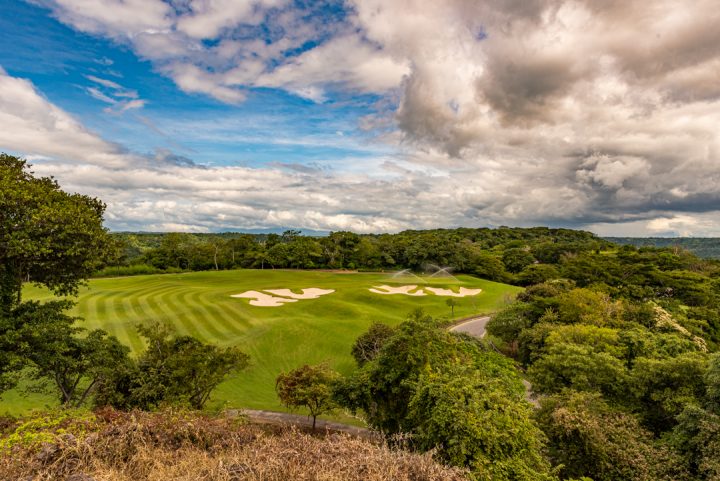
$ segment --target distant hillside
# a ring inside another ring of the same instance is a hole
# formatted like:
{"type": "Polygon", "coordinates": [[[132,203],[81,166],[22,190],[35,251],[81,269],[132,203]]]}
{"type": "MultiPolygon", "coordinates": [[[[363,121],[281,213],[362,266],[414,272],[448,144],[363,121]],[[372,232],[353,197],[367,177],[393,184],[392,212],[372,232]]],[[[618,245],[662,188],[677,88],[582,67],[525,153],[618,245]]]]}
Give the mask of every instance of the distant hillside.
{"type": "Polygon", "coordinates": [[[604,237],[605,240],[622,245],[632,245],[638,247],[680,247],[694,253],[699,257],[720,259],[720,238],[672,238],[650,237],[645,238],[623,237],[604,237]]]}

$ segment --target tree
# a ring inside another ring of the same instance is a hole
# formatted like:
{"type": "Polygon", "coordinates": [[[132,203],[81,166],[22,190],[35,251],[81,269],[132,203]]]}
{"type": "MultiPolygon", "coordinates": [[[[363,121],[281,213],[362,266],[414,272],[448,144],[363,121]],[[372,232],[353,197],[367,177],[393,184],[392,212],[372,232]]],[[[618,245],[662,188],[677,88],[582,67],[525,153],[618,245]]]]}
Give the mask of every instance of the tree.
{"type": "Polygon", "coordinates": [[[564,343],[556,343],[546,348],[545,354],[536,361],[528,370],[528,375],[537,391],[545,393],[555,393],[567,388],[572,388],[578,390],[599,391],[609,396],[618,396],[625,390],[628,375],[623,362],[610,354],[605,352],[597,352],[590,346],[580,344],[564,343]]]}
{"type": "Polygon", "coordinates": [[[276,391],[282,403],[291,409],[303,407],[308,409],[313,419],[312,429],[315,430],[317,416],[332,411],[336,406],[333,396],[332,384],[340,377],[325,364],[311,366],[306,365],[286,373],[281,373],[276,380],[276,391]]]}
{"type": "Polygon", "coordinates": [[[633,415],[610,407],[597,393],[582,393],[567,391],[562,394],[545,398],[540,402],[542,406],[537,416],[538,423],[549,439],[549,457],[554,464],[561,464],[563,477],[573,477],[588,476],[597,481],[618,481],[631,480],[646,481],[687,479],[681,461],[669,448],[654,441],[652,433],[644,429],[633,415]]]}
{"type": "Polygon", "coordinates": [[[454,318],[454,309],[458,304],[457,300],[452,298],[450,298],[446,300],[446,305],[450,307],[451,309],[451,317],[454,318]]]}
{"type": "Polygon", "coordinates": [[[21,289],[23,281],[29,280],[45,286],[55,293],[61,295],[75,294],[81,282],[92,274],[103,255],[108,241],[108,234],[101,224],[105,206],[100,200],[82,195],[64,193],[54,179],[45,177],[34,177],[25,160],[6,154],[0,154],[0,315],[6,315],[21,302],[21,289]]]}
{"type": "Polygon", "coordinates": [[[359,367],[372,360],[377,356],[381,349],[396,331],[391,327],[375,321],[370,327],[367,332],[358,337],[354,343],[351,352],[359,367]]]}
{"type": "Polygon", "coordinates": [[[504,479],[552,480],[549,463],[542,457],[543,435],[532,420],[530,405],[518,393],[510,394],[506,386],[507,380],[500,377],[488,376],[481,370],[459,365],[443,372],[429,372],[420,376],[415,392],[410,402],[408,416],[413,421],[412,442],[415,447],[422,450],[437,449],[437,456],[448,464],[471,468],[475,474],[475,479],[491,480],[504,479]]]}
{"type": "Polygon", "coordinates": [[[104,331],[96,330],[84,333],[84,329],[74,326],[76,319],[63,313],[73,304],[68,302],[56,301],[42,303],[32,301],[24,303],[12,312],[15,323],[12,330],[15,334],[20,356],[26,360],[32,378],[50,382],[54,387],[62,404],[67,407],[81,407],[98,386],[114,375],[115,371],[128,363],[129,349],[104,331]]]}
{"type": "Polygon", "coordinates": [[[423,450],[436,449],[441,458],[452,464],[471,468],[478,479],[515,479],[538,480],[552,479],[549,475],[549,466],[541,459],[542,436],[532,423],[530,407],[524,397],[524,388],[511,360],[487,348],[476,339],[452,334],[421,311],[415,311],[383,344],[382,348],[355,373],[336,384],[335,397],[341,405],[354,411],[362,410],[369,424],[387,434],[409,433],[412,446],[423,450]]]}
{"type": "Polygon", "coordinates": [[[190,336],[176,336],[170,327],[159,324],[153,324],[149,326],[139,326],[138,329],[147,342],[148,347],[136,360],[117,367],[112,375],[99,384],[95,402],[96,407],[108,405],[121,409],[138,408],[148,410],[167,404],[187,405],[196,409],[202,409],[214,388],[231,373],[245,368],[249,362],[249,357],[234,347],[222,348],[202,342],[190,336]]]}
{"type": "MultiPolygon", "coordinates": [[[[245,368],[249,363],[249,356],[234,347],[222,348],[209,344],[205,344],[190,336],[176,336],[168,326],[157,324],[147,326],[139,326],[138,331],[146,339],[148,347],[137,360],[137,368],[125,373],[107,388],[121,392],[125,385],[125,395],[114,402],[117,407],[139,407],[145,409],[152,409],[164,403],[187,404],[196,409],[201,409],[207,401],[213,389],[231,373],[245,368]]],[[[106,399],[111,398],[106,389],[106,399]]]]}
{"type": "Polygon", "coordinates": [[[527,315],[529,308],[528,304],[521,302],[514,302],[506,307],[491,318],[487,325],[487,330],[491,335],[496,336],[506,342],[511,343],[516,341],[522,330],[530,326],[530,322],[527,315]]]}
{"type": "Polygon", "coordinates": [[[517,274],[525,268],[535,262],[535,259],[531,253],[526,248],[508,248],[510,249],[505,249],[502,255],[502,261],[507,271],[517,274]]]}

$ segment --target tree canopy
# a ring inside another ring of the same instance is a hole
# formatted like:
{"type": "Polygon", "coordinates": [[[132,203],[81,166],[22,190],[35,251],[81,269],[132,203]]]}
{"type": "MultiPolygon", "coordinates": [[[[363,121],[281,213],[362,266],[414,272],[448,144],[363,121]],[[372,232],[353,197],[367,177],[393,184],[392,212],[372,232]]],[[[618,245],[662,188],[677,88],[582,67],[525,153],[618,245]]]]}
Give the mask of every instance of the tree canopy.
{"type": "Polygon", "coordinates": [[[108,243],[108,235],[101,222],[105,206],[100,200],[80,194],[69,194],[63,191],[54,179],[45,177],[34,177],[25,160],[6,154],[0,154],[0,312],[8,313],[13,307],[20,303],[22,282],[28,280],[45,286],[60,295],[75,294],[80,283],[95,271],[108,243]]]}

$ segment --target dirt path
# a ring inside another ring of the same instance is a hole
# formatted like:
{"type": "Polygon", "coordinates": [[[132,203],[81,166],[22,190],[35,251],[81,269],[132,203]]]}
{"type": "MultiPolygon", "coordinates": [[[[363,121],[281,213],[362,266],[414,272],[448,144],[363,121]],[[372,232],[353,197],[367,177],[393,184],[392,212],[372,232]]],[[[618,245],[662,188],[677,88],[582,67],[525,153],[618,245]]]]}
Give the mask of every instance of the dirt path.
{"type": "MultiPolygon", "coordinates": [[[[231,410],[226,413],[230,416],[246,415],[251,422],[261,424],[265,424],[282,425],[286,426],[290,425],[305,428],[312,428],[312,417],[282,412],[259,410],[231,410]]],[[[378,433],[369,429],[346,424],[318,419],[316,425],[317,432],[341,432],[353,435],[364,439],[377,440],[381,439],[381,435],[378,433]]]]}

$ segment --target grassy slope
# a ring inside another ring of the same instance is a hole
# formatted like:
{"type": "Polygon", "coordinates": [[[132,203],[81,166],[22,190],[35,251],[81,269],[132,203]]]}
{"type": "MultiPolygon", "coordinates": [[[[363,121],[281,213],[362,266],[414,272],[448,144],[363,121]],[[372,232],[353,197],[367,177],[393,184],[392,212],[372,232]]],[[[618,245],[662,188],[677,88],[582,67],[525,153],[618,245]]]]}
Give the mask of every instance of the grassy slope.
{"type": "MultiPolygon", "coordinates": [[[[282,410],[274,391],[274,381],[278,373],[304,364],[326,361],[336,370],[346,374],[353,369],[354,363],[349,353],[353,342],[374,320],[397,325],[414,308],[421,307],[434,316],[450,316],[449,307],[445,304],[447,297],[434,296],[414,297],[399,295],[386,296],[370,293],[367,288],[381,284],[418,284],[418,278],[392,279],[389,275],[377,273],[346,274],[312,271],[266,270],[241,270],[99,279],[93,280],[80,294],[74,313],[85,319],[82,323],[87,328],[104,328],[136,352],[144,347],[133,326],[157,320],[171,323],[179,332],[224,345],[237,345],[251,356],[253,366],[222,384],[214,394],[209,407],[217,408],[222,406],[282,410]],[[313,300],[303,300],[276,308],[250,306],[247,299],[236,299],[229,296],[246,291],[279,288],[301,289],[312,287],[336,289],[335,293],[313,300]]],[[[437,278],[424,280],[429,285],[441,287],[459,286],[483,288],[479,296],[456,299],[455,318],[495,310],[508,294],[518,292],[518,288],[460,275],[458,280],[437,278]]],[[[21,398],[15,393],[7,393],[0,402],[0,411],[21,412],[27,408],[48,403],[48,398],[21,398]]],[[[48,299],[50,295],[38,288],[27,287],[25,298],[48,299]]]]}

